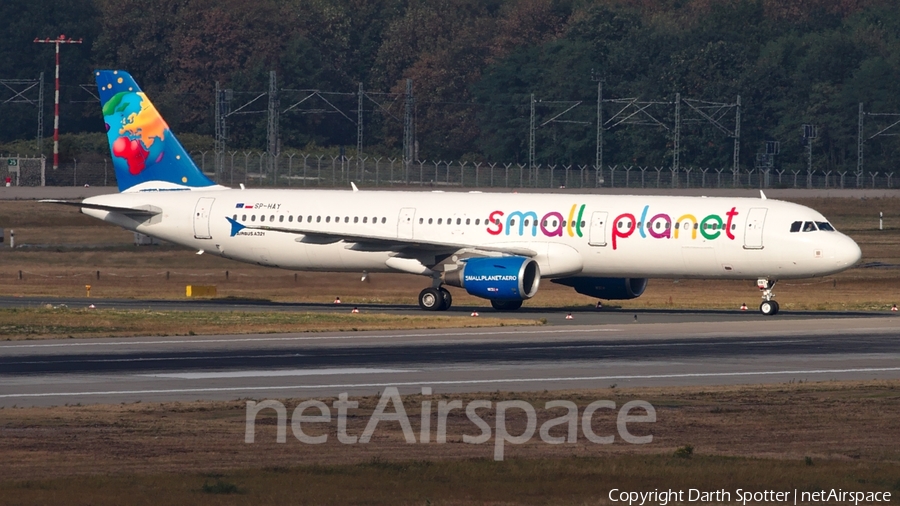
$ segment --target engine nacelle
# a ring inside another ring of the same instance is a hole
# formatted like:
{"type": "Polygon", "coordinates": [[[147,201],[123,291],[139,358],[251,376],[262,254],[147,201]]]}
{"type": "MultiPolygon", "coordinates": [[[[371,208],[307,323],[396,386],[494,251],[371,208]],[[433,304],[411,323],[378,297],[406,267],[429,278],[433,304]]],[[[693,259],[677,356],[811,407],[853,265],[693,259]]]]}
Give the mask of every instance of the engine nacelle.
{"type": "Polygon", "coordinates": [[[585,295],[601,299],[612,300],[624,300],[638,298],[646,288],[648,280],[644,278],[606,278],[578,276],[558,279],[552,279],[552,282],[572,287],[579,293],[585,295]]]}
{"type": "Polygon", "coordinates": [[[540,269],[538,263],[530,258],[514,256],[504,257],[471,258],[465,261],[459,269],[444,273],[443,282],[449,285],[463,288],[470,294],[478,297],[495,300],[521,300],[528,299],[534,296],[538,290],[540,279],[540,269]]]}

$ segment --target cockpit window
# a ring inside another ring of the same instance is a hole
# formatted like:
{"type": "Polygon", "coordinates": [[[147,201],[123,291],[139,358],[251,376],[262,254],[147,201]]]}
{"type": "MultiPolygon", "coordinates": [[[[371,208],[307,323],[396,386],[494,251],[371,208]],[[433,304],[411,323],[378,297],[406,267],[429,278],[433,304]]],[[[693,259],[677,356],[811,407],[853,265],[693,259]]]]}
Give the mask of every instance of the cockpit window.
{"type": "Polygon", "coordinates": [[[791,224],[790,233],[795,233],[800,231],[802,226],[802,222],[800,221],[796,221],[791,224]]]}
{"type": "Polygon", "coordinates": [[[810,232],[815,231],[817,230],[816,226],[814,222],[804,222],[803,227],[803,232],[810,232]]]}
{"type": "Polygon", "coordinates": [[[832,225],[830,223],[826,222],[816,222],[816,226],[817,225],[819,230],[832,232],[836,231],[832,225]]]}

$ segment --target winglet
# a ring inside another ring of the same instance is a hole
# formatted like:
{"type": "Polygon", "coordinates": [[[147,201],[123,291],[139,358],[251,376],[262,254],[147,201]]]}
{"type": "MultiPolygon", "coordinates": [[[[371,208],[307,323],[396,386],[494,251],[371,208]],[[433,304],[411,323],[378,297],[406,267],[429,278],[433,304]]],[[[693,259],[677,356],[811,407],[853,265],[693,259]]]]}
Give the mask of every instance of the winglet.
{"type": "Polygon", "coordinates": [[[225,217],[231,225],[231,231],[230,236],[233,237],[246,227],[230,217],[225,217]]]}
{"type": "Polygon", "coordinates": [[[764,190],[760,190],[760,198],[763,200],[767,200],[767,198],[763,191],[764,190]]]}
{"type": "Polygon", "coordinates": [[[359,190],[355,183],[351,181],[351,185],[353,193],[354,192],[358,192],[359,190]]]}

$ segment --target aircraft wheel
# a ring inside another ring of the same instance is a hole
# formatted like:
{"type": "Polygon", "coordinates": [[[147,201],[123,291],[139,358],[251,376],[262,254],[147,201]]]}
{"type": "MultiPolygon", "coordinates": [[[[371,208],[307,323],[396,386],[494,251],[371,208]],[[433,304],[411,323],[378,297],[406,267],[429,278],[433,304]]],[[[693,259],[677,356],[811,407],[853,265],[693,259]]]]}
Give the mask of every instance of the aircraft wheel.
{"type": "Polygon", "coordinates": [[[773,301],[763,301],[760,305],[760,311],[763,315],[770,316],[777,314],[779,308],[777,302],[773,301]]]}
{"type": "Polygon", "coordinates": [[[436,288],[426,288],[420,292],[418,299],[420,308],[429,311],[436,311],[440,310],[444,304],[443,294],[436,288]]]}
{"type": "Polygon", "coordinates": [[[518,309],[522,306],[523,300],[491,300],[492,307],[499,311],[513,311],[518,309]]]}
{"type": "Polygon", "coordinates": [[[443,299],[443,302],[440,310],[446,310],[450,308],[452,304],[452,296],[450,291],[443,287],[439,289],[443,299]]]}

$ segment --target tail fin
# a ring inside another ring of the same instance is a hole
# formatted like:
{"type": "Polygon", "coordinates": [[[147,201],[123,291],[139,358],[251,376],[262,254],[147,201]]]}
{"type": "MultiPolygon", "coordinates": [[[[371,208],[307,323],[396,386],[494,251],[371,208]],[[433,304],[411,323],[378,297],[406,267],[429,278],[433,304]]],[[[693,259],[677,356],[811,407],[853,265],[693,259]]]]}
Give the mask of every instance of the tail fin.
{"type": "Polygon", "coordinates": [[[190,158],[153,105],[127,72],[112,70],[97,70],[95,74],[113,163],[120,191],[165,190],[185,190],[215,186],[214,182],[205,176],[190,158]]]}

